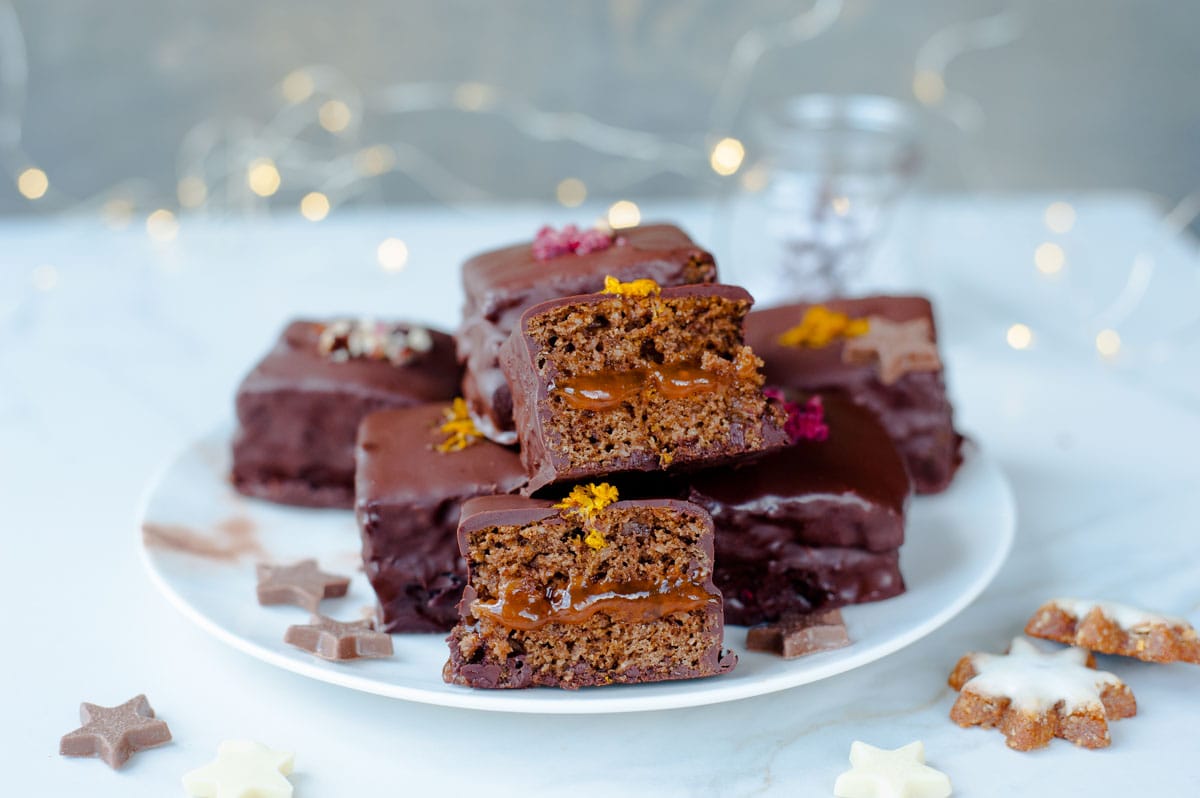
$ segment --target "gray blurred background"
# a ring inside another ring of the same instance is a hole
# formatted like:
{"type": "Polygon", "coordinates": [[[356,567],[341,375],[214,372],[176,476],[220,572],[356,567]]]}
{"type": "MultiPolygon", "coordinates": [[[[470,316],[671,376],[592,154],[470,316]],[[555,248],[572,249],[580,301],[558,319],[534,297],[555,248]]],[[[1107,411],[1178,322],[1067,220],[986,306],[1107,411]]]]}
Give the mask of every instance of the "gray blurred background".
{"type": "Polygon", "coordinates": [[[1174,0],[1056,0],[1052,2],[973,0],[803,2],[687,0],[517,0],[501,3],[358,0],[117,0],[89,4],[68,0],[0,0],[0,156],[9,176],[0,187],[0,214],[99,208],[117,201],[129,209],[195,207],[229,214],[289,208],[308,192],[321,191],[337,207],[363,204],[510,198],[553,200],[563,178],[580,178],[593,198],[712,193],[726,185],[708,166],[708,153],[716,139],[730,134],[746,141],[749,165],[757,155],[753,116],[779,98],[806,92],[869,92],[905,99],[917,109],[924,132],[925,184],[933,189],[1010,190],[1137,188],[1174,202],[1200,187],[1199,4],[1174,0]],[[280,178],[266,199],[244,191],[246,168],[267,157],[280,178]],[[39,200],[22,196],[16,177],[31,166],[45,171],[50,187],[39,200]]]}

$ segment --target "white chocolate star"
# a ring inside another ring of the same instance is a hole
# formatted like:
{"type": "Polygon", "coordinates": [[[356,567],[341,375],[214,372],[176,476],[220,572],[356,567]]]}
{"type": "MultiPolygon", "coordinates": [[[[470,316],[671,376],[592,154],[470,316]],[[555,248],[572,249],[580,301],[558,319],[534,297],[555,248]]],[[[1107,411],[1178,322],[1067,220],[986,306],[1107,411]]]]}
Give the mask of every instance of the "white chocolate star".
{"type": "Polygon", "coordinates": [[[284,777],[293,771],[293,753],[275,751],[259,743],[245,740],[233,740],[220,743],[216,759],[211,763],[186,774],[182,780],[185,791],[194,798],[291,798],[294,786],[284,777]]]}
{"type": "Polygon", "coordinates": [[[923,742],[917,741],[894,750],[881,749],[856,740],[851,746],[850,759],[852,768],[838,776],[833,793],[839,798],[945,798],[951,795],[951,782],[945,774],[925,764],[923,742]]]}

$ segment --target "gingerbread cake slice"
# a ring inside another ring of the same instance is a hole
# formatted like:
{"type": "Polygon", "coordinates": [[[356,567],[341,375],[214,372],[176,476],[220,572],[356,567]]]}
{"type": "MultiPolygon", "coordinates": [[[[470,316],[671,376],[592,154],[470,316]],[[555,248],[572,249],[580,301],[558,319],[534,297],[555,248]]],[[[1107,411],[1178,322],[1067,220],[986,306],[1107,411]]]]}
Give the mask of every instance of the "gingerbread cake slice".
{"type": "Polygon", "coordinates": [[[822,304],[794,304],[752,312],[746,320],[746,341],[763,360],[767,383],[798,391],[825,394],[840,390],[876,414],[892,437],[905,460],[918,494],[938,493],[948,487],[959,464],[960,437],[954,429],[952,407],[947,397],[932,307],[927,299],[915,296],[874,296],[865,298],[832,300],[822,304]]]}
{"type": "Polygon", "coordinates": [[[294,321],[287,326],[274,348],[239,385],[236,397],[238,428],[233,445],[232,483],[243,494],[282,503],[318,507],[352,508],[354,495],[355,443],[359,422],[372,411],[448,400],[457,394],[460,375],[451,338],[444,333],[410,324],[341,319],[326,321],[294,321]]]}
{"type": "Polygon", "coordinates": [[[457,335],[458,357],[465,365],[463,391],[473,417],[487,436],[505,445],[517,442],[512,415],[512,395],[499,363],[500,348],[520,319],[522,313],[531,306],[549,299],[600,291],[607,275],[623,281],[646,278],[665,286],[716,282],[717,272],[712,255],[696,245],[684,231],[671,224],[651,224],[614,231],[598,229],[582,230],[570,225],[560,230],[544,227],[532,241],[478,254],[463,265],[462,282],[466,299],[462,324],[457,335]]]}
{"type": "Polygon", "coordinates": [[[628,472],[699,467],[759,453],[787,444],[784,408],[763,396],[759,359],[743,343],[743,321],[753,301],[742,288],[720,285],[662,288],[648,279],[623,284],[610,277],[603,293],[550,300],[527,310],[502,350],[501,362],[512,389],[522,460],[530,477],[527,493],[557,482],[628,472]]]}
{"type": "Polygon", "coordinates": [[[712,583],[713,543],[711,520],[700,507],[675,500],[614,501],[616,491],[605,484],[579,487],[561,503],[515,497],[484,497],[465,503],[459,530],[459,546],[468,563],[469,581],[460,606],[461,619],[449,637],[450,657],[443,674],[448,682],[482,688],[516,688],[539,686],[568,688],[695,678],[731,670],[737,658],[722,652],[723,624],[720,593],[712,583]]]}
{"type": "Polygon", "coordinates": [[[820,417],[807,420],[824,425],[791,445],[747,463],[688,474],[689,500],[710,512],[716,529],[716,583],[724,595],[726,621],[746,625],[777,621],[789,613],[805,613],[894,597],[905,590],[897,553],[904,539],[906,510],[911,491],[906,467],[886,431],[871,412],[838,394],[826,397],[791,396],[786,406],[793,411],[820,417]]]}
{"type": "Polygon", "coordinates": [[[390,632],[449,632],[458,618],[457,608],[466,580],[466,565],[458,551],[457,530],[462,504],[473,497],[515,492],[526,480],[517,453],[485,439],[470,421],[463,400],[369,414],[360,426],[357,450],[356,515],[361,535],[364,571],[378,599],[380,628],[390,632]]]}

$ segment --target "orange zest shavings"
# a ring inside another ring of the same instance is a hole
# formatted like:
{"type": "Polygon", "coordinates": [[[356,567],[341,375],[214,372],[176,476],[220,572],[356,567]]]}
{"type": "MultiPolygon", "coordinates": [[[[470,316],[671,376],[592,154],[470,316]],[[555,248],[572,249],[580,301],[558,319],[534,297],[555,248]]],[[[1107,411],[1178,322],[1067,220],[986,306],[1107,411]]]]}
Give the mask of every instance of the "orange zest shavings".
{"type": "Polygon", "coordinates": [[[622,282],[610,275],[605,277],[604,286],[602,293],[620,296],[637,297],[657,296],[662,292],[658,283],[652,279],[644,278],[626,282],[622,282]]]}
{"type": "Polygon", "coordinates": [[[603,509],[618,500],[618,489],[607,483],[578,485],[560,502],[553,506],[565,515],[570,514],[578,516],[583,522],[588,531],[584,541],[589,547],[598,550],[604,547],[606,543],[603,533],[590,524],[603,509]]]}
{"type": "Polygon", "coordinates": [[[823,348],[838,338],[853,338],[866,334],[870,326],[867,318],[852,318],[846,314],[832,310],[822,305],[816,305],[809,308],[799,324],[785,331],[778,339],[781,345],[796,347],[823,348]]]}
{"type": "Polygon", "coordinates": [[[437,445],[436,450],[443,453],[460,451],[484,438],[471,418],[465,400],[460,397],[454,399],[451,407],[444,411],[445,421],[438,430],[449,437],[437,445]]]}
{"type": "Polygon", "coordinates": [[[602,549],[607,544],[604,535],[598,530],[592,527],[583,541],[594,550],[602,549]]]}
{"type": "Polygon", "coordinates": [[[618,500],[618,492],[617,488],[607,483],[595,484],[591,483],[586,485],[576,485],[568,495],[554,507],[567,513],[572,513],[586,520],[590,520],[594,518],[607,506],[618,500]]]}

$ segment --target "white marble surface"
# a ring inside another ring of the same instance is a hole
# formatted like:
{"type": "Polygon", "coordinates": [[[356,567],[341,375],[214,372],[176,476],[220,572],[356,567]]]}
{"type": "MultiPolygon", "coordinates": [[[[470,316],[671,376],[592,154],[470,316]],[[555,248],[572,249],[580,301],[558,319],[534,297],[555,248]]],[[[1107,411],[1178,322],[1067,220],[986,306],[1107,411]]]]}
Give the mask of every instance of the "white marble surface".
{"type": "MultiPolygon", "coordinates": [[[[0,587],[5,614],[0,682],[0,761],[9,795],[157,796],[181,794],[181,774],[211,759],[221,739],[247,737],[296,753],[297,796],[456,795],[487,789],[487,795],[827,796],[855,738],[888,748],[924,739],[930,763],[951,776],[958,795],[1194,795],[1200,788],[1194,728],[1200,669],[1103,659],[1101,664],[1127,680],[1139,698],[1139,716],[1113,724],[1113,747],[1093,753],[1060,742],[1032,755],[1008,751],[999,732],[957,729],[946,717],[954,698],[944,679],[965,650],[1001,648],[1044,598],[1062,593],[1141,603],[1200,623],[1200,550],[1194,506],[1200,483],[1200,372],[1195,343],[1159,340],[1199,305],[1195,252],[1157,223],[1148,205],[1134,197],[1075,198],[1079,221],[1067,236],[1050,236],[1041,222],[1048,197],[944,198],[911,210],[884,253],[880,283],[926,282],[939,299],[953,390],[963,427],[999,458],[1014,482],[1020,517],[1016,550],[994,585],[956,621],[910,648],[855,672],[771,696],[703,708],[626,716],[576,717],[509,716],[407,704],[305,680],[228,649],[187,623],[155,593],[138,563],[131,519],[144,482],[163,458],[228,415],[234,385],[287,315],[347,310],[382,311],[416,301],[430,322],[457,312],[456,261],[471,250],[521,236],[546,218],[567,220],[561,209],[513,208],[464,212],[409,211],[307,223],[186,224],[174,244],[153,244],[139,231],[113,233],[89,221],[6,223],[0,226],[0,587]],[[118,774],[95,761],[59,758],[57,737],[75,727],[78,701],[115,704],[144,691],[175,734],[174,744],[139,755],[118,774]],[[1086,316],[1120,291],[1128,262],[1141,251],[1159,264],[1142,308],[1122,324],[1127,356],[1111,365],[1094,356],[1086,316]],[[1068,252],[1068,272],[1056,281],[1038,277],[1031,259],[1036,244],[1058,239],[1068,252]],[[386,235],[406,239],[410,264],[398,275],[379,272],[373,250],[386,235]],[[1035,327],[1036,347],[1018,352],[1004,345],[1004,331],[1016,320],[1035,327]]],[[[663,205],[646,214],[681,218],[701,240],[721,240],[709,208],[663,205]]]]}

